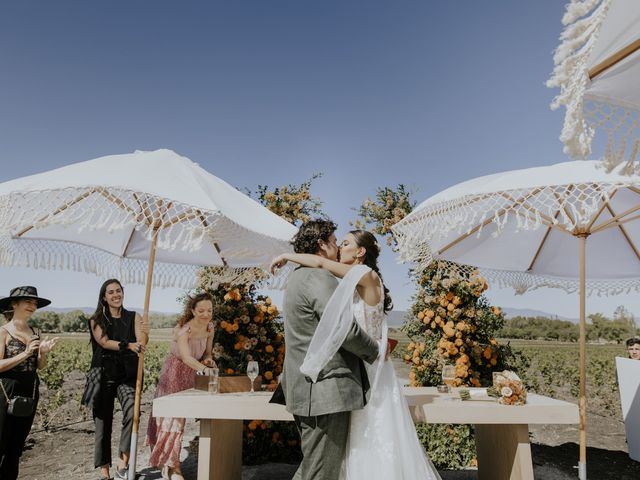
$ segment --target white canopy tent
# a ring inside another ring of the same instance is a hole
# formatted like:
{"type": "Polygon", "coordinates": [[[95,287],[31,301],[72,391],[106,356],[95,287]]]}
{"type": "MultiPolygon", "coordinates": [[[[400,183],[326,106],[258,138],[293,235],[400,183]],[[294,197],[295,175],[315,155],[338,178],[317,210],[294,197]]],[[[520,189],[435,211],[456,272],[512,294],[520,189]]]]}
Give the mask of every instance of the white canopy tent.
{"type": "Polygon", "coordinates": [[[455,185],[425,200],[393,228],[402,258],[425,267],[435,260],[456,262],[449,267],[469,270],[479,267],[484,275],[501,286],[512,286],[521,292],[544,286],[580,292],[580,479],[586,479],[586,331],[585,296],[590,293],[607,294],[640,290],[640,176],[625,174],[623,165],[609,174],[596,161],[573,161],[550,166],[511,171],[485,176],[455,185]]]}
{"type": "MultiPolygon", "coordinates": [[[[146,284],[143,320],[147,325],[151,285],[189,288],[197,285],[197,270],[202,266],[220,266],[218,281],[245,283],[260,275],[260,267],[266,269],[273,257],[290,250],[289,241],[297,231],[295,227],[220,179],[209,173],[188,159],[168,150],[106,156],[0,184],[0,265],[83,271],[106,277],[115,277],[126,283],[146,284]]],[[[129,480],[135,479],[138,428],[144,358],[142,353],[139,358],[129,472],[129,480]]]]}
{"type": "Polygon", "coordinates": [[[559,87],[561,91],[552,104],[552,108],[566,106],[565,123],[560,138],[565,144],[565,152],[574,157],[588,158],[596,130],[600,130],[608,136],[608,144],[604,159],[610,168],[625,160],[632,163],[636,160],[640,149],[640,40],[640,3],[636,0],[572,0],[568,5],[563,20],[565,29],[561,36],[561,42],[554,55],[555,69],[547,85],[554,88],[559,87]]]}

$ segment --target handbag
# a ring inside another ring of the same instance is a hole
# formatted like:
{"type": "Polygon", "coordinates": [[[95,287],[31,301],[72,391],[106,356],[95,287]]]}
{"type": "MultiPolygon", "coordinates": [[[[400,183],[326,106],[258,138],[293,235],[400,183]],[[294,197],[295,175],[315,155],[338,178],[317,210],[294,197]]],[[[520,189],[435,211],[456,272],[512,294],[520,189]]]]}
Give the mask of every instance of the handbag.
{"type": "Polygon", "coordinates": [[[4,382],[0,380],[0,386],[6,398],[7,404],[7,414],[17,417],[28,417],[34,414],[35,408],[35,392],[37,387],[37,383],[34,379],[34,387],[32,397],[16,396],[10,398],[4,386],[4,382]]]}

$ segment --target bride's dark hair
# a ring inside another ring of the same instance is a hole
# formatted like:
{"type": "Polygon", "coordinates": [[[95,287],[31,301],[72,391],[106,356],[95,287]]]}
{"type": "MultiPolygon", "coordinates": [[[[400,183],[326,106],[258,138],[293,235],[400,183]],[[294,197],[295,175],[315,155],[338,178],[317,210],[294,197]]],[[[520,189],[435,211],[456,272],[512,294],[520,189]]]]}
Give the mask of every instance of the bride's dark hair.
{"type": "Polygon", "coordinates": [[[388,290],[384,284],[377,262],[378,257],[380,253],[380,247],[374,235],[366,230],[353,230],[348,233],[353,235],[358,246],[365,249],[365,253],[363,263],[377,273],[382,282],[384,294],[384,312],[386,313],[393,309],[393,302],[388,290]]]}

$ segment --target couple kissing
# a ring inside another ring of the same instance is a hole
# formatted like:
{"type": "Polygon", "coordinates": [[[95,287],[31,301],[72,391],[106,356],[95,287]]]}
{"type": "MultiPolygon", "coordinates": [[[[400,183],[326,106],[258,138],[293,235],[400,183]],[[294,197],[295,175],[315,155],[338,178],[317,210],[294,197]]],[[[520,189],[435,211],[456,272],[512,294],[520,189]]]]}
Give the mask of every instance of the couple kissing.
{"type": "Polygon", "coordinates": [[[271,265],[272,272],[290,262],[300,265],[289,274],[283,300],[285,339],[285,360],[281,382],[287,410],[293,415],[301,437],[303,459],[293,480],[389,480],[441,480],[439,475],[418,440],[408,407],[388,356],[391,351],[385,314],[393,307],[389,291],[384,285],[377,263],[380,247],[372,233],[362,230],[348,232],[338,248],[335,232],[338,226],[329,220],[312,220],[302,225],[292,242],[295,253],[282,255],[274,259],[271,265]]]}

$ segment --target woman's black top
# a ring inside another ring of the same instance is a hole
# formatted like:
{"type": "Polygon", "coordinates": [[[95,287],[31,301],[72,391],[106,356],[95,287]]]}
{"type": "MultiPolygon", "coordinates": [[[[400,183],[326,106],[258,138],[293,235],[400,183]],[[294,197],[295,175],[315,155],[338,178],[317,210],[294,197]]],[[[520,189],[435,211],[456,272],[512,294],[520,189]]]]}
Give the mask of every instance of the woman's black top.
{"type": "MultiPolygon", "coordinates": [[[[117,351],[103,349],[94,338],[92,332],[91,341],[93,350],[92,367],[102,367],[103,371],[103,380],[110,382],[121,383],[135,381],[137,370],[138,358],[137,354],[128,349],[117,351]]],[[[137,340],[135,334],[135,312],[129,311],[122,308],[120,318],[112,318],[106,309],[103,320],[105,328],[105,333],[108,339],[120,342],[135,343],[137,340]]]]}
{"type": "MultiPolygon", "coordinates": [[[[18,381],[13,391],[13,395],[19,395],[31,397],[33,395],[34,383],[38,381],[37,372],[37,352],[9,370],[0,373],[0,378],[6,378],[18,381]]],[[[4,359],[11,358],[20,354],[26,350],[27,345],[10,333],[8,329],[2,327],[6,331],[10,338],[6,344],[4,359]]],[[[34,335],[40,335],[32,327],[31,329],[34,335]]]]}

